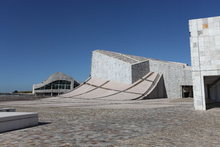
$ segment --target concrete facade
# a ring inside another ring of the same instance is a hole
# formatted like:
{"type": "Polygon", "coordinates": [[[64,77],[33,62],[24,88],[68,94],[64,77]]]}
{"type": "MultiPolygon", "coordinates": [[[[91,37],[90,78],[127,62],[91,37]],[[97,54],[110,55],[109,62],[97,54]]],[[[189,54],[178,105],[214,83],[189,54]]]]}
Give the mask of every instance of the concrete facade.
{"type": "Polygon", "coordinates": [[[192,68],[192,72],[194,92],[194,106],[196,110],[206,110],[206,106],[208,102],[214,102],[220,100],[220,90],[219,86],[220,66],[220,17],[208,17],[210,18],[205,18],[189,20],[190,42],[191,54],[192,68]]]}
{"type": "Polygon", "coordinates": [[[139,79],[148,73],[149,71],[148,66],[149,68],[149,62],[147,62],[147,60],[142,61],[133,59],[128,57],[128,56],[118,53],[100,50],[97,50],[92,53],[92,58],[91,77],[93,77],[115,81],[128,84],[131,84],[139,79]]]}
{"type": "Polygon", "coordinates": [[[157,60],[150,59],[149,62],[150,71],[152,72],[156,72],[162,75],[163,75],[165,86],[168,98],[181,98],[182,96],[182,86],[191,86],[192,84],[192,78],[191,67],[186,65],[187,64],[173,62],[169,62],[157,60]]]}
{"type": "Polygon", "coordinates": [[[55,72],[57,73],[52,74],[48,79],[38,84],[34,84],[32,93],[37,95],[48,96],[54,96],[68,92],[72,90],[80,84],[75,80],[69,76],[66,75],[60,72],[55,72]]]}
{"type": "MultiPolygon", "coordinates": [[[[166,97],[171,98],[178,98],[182,97],[182,86],[192,86],[192,78],[191,67],[186,65],[186,64],[174,62],[170,62],[141,57],[112,52],[101,50],[93,50],[92,60],[91,73],[91,77],[95,78],[99,78],[113,81],[121,83],[130,84],[134,83],[148,73],[151,72],[159,73],[163,77],[163,81],[165,88],[166,97]]],[[[158,89],[164,89],[162,87],[158,89]]]]}

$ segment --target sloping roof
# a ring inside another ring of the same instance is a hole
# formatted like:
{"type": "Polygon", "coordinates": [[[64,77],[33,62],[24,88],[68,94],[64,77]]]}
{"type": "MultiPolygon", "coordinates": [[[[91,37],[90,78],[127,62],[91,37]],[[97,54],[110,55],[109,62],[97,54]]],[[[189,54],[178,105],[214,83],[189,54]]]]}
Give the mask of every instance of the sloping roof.
{"type": "Polygon", "coordinates": [[[128,55],[114,52],[103,50],[95,50],[95,52],[98,52],[114,58],[121,60],[128,63],[133,64],[141,62],[148,60],[147,58],[135,56],[128,55]]]}
{"type": "Polygon", "coordinates": [[[187,66],[187,64],[178,62],[169,61],[165,61],[156,59],[143,57],[131,55],[124,54],[110,51],[102,50],[95,50],[95,52],[98,52],[114,58],[118,59],[131,64],[134,64],[142,62],[149,60],[153,60],[162,62],[166,63],[170,63],[175,64],[187,66]]]}
{"type": "Polygon", "coordinates": [[[161,88],[161,90],[165,90],[166,89],[162,89],[160,82],[161,82],[161,75],[157,73],[153,72],[149,72],[140,79],[134,83],[132,84],[126,84],[113,81],[110,81],[97,78],[92,78],[92,77],[87,81],[83,83],[83,84],[72,91],[59,96],[57,97],[68,98],[93,99],[114,100],[128,100],[137,99],[154,98],[154,97],[158,98],[163,97],[167,97],[165,93],[166,92],[159,92],[155,89],[160,88],[161,88]]]}

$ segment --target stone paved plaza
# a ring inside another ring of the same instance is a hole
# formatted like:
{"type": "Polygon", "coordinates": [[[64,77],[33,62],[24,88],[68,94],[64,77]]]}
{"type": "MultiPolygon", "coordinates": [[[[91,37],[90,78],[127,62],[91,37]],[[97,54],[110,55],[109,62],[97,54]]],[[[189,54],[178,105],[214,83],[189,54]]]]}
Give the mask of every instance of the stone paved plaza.
{"type": "Polygon", "coordinates": [[[102,147],[121,146],[125,147],[129,146],[138,147],[136,146],[163,147],[215,147],[220,146],[220,108],[216,108],[205,111],[194,111],[192,99],[165,99],[134,101],[115,101],[76,99],[72,100],[68,99],[49,98],[32,101],[20,101],[0,102],[0,107],[12,107],[17,109],[17,111],[23,111],[27,112],[31,111],[38,112],[41,125],[34,127],[4,133],[0,134],[0,147],[47,147],[81,147],[93,146],[102,147]]]}

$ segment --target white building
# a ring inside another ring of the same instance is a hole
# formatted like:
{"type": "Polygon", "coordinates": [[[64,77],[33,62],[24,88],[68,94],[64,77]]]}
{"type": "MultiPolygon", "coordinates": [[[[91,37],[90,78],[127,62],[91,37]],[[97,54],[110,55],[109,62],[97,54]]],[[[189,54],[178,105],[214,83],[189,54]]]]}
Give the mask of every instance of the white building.
{"type": "Polygon", "coordinates": [[[127,84],[132,84],[134,83],[148,73],[153,72],[157,73],[162,76],[162,80],[165,86],[166,87],[159,87],[159,89],[164,89],[164,97],[171,98],[192,97],[192,78],[191,67],[186,64],[182,63],[165,61],[148,58],[129,55],[113,52],[102,50],[94,50],[93,53],[92,58],[91,77],[95,78],[99,78],[107,80],[114,81],[127,84]]]}
{"type": "Polygon", "coordinates": [[[196,110],[207,110],[207,104],[214,102],[220,102],[220,17],[208,17],[210,18],[205,18],[189,20],[190,40],[191,55],[192,65],[192,71],[194,95],[194,105],[196,110]]]}
{"type": "Polygon", "coordinates": [[[54,96],[65,93],[70,91],[74,88],[79,85],[79,83],[69,76],[66,75],[60,72],[55,72],[57,73],[52,74],[48,79],[38,84],[34,84],[32,93],[37,95],[48,96],[54,96]]]}

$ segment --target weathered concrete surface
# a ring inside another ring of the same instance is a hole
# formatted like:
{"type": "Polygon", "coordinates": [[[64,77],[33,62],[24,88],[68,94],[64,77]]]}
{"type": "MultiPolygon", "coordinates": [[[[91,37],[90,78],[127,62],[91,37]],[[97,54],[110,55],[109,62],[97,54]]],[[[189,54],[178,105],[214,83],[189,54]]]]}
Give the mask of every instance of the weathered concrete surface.
{"type": "Polygon", "coordinates": [[[95,50],[92,55],[91,78],[99,78],[116,82],[121,83],[130,84],[134,83],[140,79],[145,75],[150,72],[155,72],[163,76],[164,84],[165,88],[161,86],[161,89],[165,90],[164,92],[168,98],[182,97],[182,86],[188,86],[192,85],[192,78],[191,67],[185,64],[181,63],[164,61],[147,58],[129,55],[113,52],[101,50],[95,50]]]}
{"type": "Polygon", "coordinates": [[[220,110],[216,108],[204,112],[198,111],[194,111],[192,99],[158,99],[142,101],[120,101],[116,100],[112,101],[100,100],[68,99],[51,98],[42,100],[34,101],[5,102],[0,104],[0,107],[6,107],[13,106],[19,111],[35,111],[39,112],[39,118],[40,122],[51,122],[48,124],[39,126],[0,134],[0,146],[3,147],[14,146],[31,147],[56,147],[61,146],[65,147],[80,146],[86,147],[91,146],[107,146],[111,147],[115,146],[130,147],[150,147],[154,146],[159,147],[218,147],[220,143],[220,110]]]}
{"type": "Polygon", "coordinates": [[[104,79],[127,84],[131,84],[135,82],[145,75],[149,72],[148,66],[148,62],[146,60],[144,61],[135,59],[123,54],[112,52],[100,50],[94,50],[92,54],[91,77],[104,79]]]}
{"type": "Polygon", "coordinates": [[[19,112],[0,112],[0,133],[13,130],[25,128],[34,126],[38,125],[38,115],[37,113],[19,112]]]}
{"type": "MultiPolygon", "coordinates": [[[[196,110],[206,110],[206,103],[208,99],[220,99],[220,87],[216,88],[215,92],[211,92],[214,93],[218,93],[218,95],[213,98],[208,97],[205,91],[207,90],[208,91],[207,85],[211,83],[207,83],[207,84],[204,82],[204,77],[209,76],[215,76],[220,75],[220,17],[208,17],[210,18],[205,18],[189,20],[190,40],[191,56],[193,71],[192,76],[193,76],[194,98],[194,105],[196,110]]],[[[218,84],[220,83],[215,83],[218,84]]]]}
{"type": "Polygon", "coordinates": [[[182,86],[187,85],[187,86],[192,85],[192,76],[191,67],[186,65],[186,64],[181,63],[169,62],[157,60],[150,59],[152,60],[149,60],[149,68],[151,72],[155,72],[160,74],[163,75],[165,87],[166,89],[167,97],[170,98],[182,97],[182,86]]]}

